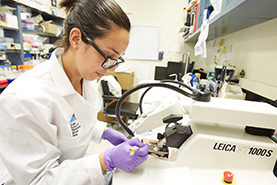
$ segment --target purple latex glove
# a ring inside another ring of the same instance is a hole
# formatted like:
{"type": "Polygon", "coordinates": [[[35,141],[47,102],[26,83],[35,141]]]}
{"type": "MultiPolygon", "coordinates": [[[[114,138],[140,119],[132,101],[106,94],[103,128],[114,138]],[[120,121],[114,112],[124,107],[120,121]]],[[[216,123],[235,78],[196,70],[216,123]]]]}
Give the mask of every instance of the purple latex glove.
{"type": "Polygon", "coordinates": [[[148,158],[148,152],[149,148],[148,144],[144,144],[140,142],[138,138],[134,138],[121,144],[109,149],[105,151],[104,156],[105,163],[108,169],[111,171],[115,168],[119,168],[126,171],[130,171],[134,169],[148,158]]]}
{"type": "Polygon", "coordinates": [[[107,140],[115,146],[124,142],[128,140],[125,135],[111,128],[109,128],[103,132],[102,137],[102,138],[107,140]]]}

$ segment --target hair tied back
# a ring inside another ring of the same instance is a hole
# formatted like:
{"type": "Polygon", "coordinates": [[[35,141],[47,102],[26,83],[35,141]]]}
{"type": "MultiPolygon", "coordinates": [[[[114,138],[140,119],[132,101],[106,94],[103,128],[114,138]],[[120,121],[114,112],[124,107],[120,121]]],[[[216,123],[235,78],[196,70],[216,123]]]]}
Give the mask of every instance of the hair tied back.
{"type": "Polygon", "coordinates": [[[59,7],[61,8],[65,8],[65,11],[67,14],[71,12],[71,11],[74,7],[80,0],[61,0],[60,4],[59,2],[59,7]]]}

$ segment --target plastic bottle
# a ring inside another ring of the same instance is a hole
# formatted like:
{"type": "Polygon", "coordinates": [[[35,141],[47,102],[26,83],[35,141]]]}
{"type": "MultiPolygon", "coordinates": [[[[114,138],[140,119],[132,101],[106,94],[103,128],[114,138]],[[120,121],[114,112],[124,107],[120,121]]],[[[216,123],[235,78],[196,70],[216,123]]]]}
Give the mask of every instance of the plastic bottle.
{"type": "Polygon", "coordinates": [[[201,74],[199,73],[195,73],[196,76],[193,81],[193,87],[197,89],[199,89],[200,82],[200,78],[201,74]]]}
{"type": "Polygon", "coordinates": [[[17,66],[16,65],[12,65],[11,68],[13,72],[16,72],[17,70],[17,66]]]}

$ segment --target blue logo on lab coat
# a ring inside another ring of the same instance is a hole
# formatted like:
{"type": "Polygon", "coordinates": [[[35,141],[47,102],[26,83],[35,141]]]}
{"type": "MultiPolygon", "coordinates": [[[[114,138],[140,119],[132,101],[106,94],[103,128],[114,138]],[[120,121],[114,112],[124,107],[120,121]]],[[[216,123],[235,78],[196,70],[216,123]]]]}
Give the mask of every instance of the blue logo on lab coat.
{"type": "Polygon", "coordinates": [[[80,128],[81,128],[81,126],[74,113],[73,114],[70,120],[70,124],[72,133],[73,138],[74,137],[78,136],[80,128]]]}

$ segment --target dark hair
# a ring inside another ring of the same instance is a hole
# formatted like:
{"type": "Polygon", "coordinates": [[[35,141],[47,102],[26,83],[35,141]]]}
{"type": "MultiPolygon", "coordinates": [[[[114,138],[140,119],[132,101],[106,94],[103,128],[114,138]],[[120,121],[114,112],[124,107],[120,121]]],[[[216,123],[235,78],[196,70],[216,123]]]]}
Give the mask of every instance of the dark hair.
{"type": "MultiPolygon", "coordinates": [[[[110,31],[116,26],[124,29],[130,32],[131,25],[128,17],[117,3],[113,0],[63,0],[59,3],[60,8],[65,8],[66,12],[68,15],[64,23],[64,46],[66,50],[70,47],[69,39],[69,35],[70,31],[74,28],[78,28],[88,34],[91,39],[102,38],[110,31]]],[[[82,36],[82,40],[86,43],[88,43],[84,36],[82,36]]]]}

